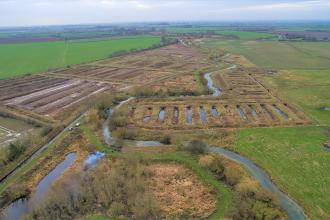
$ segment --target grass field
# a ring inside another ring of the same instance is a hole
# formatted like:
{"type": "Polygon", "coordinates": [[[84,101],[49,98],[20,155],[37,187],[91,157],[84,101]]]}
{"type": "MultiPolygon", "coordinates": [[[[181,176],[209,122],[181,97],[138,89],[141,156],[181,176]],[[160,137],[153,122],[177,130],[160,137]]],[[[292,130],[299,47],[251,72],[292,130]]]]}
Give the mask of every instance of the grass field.
{"type": "Polygon", "coordinates": [[[212,31],[216,34],[227,36],[232,36],[237,37],[243,40],[253,40],[263,38],[269,38],[276,37],[276,35],[268,33],[255,32],[251,31],[244,31],[230,30],[229,28],[219,27],[193,27],[189,28],[168,28],[167,31],[174,33],[184,34],[185,33],[206,33],[210,31],[212,31]]]}
{"type": "Polygon", "coordinates": [[[218,31],[225,30],[225,28],[219,27],[172,27],[165,29],[169,32],[181,34],[188,33],[204,33],[210,31],[218,31]]]}
{"type": "Polygon", "coordinates": [[[14,44],[0,44],[0,79],[5,78],[12,77],[28,73],[42,72],[52,68],[57,68],[80,63],[92,61],[108,57],[112,54],[117,51],[147,48],[160,42],[160,37],[144,36],[140,37],[113,39],[109,39],[97,41],[84,42],[67,41],[69,42],[60,41],[54,42],[36,43],[14,44]]]}
{"type": "Polygon", "coordinates": [[[329,168],[330,160],[329,153],[322,148],[322,143],[329,139],[326,135],[325,129],[316,126],[314,127],[279,128],[259,129],[244,129],[240,131],[236,145],[233,149],[247,156],[258,164],[267,171],[279,186],[287,192],[303,206],[310,218],[314,220],[323,219],[330,219],[330,199],[329,195],[330,189],[330,181],[329,168]]]}
{"type": "Polygon", "coordinates": [[[239,54],[244,56],[252,62],[260,67],[280,69],[330,69],[330,42],[289,42],[267,41],[251,41],[229,40],[215,41],[217,40],[211,40],[206,43],[206,46],[222,48],[234,54],[239,54]]]}
{"type": "Polygon", "coordinates": [[[284,97],[294,102],[300,106],[308,115],[310,117],[317,121],[321,124],[325,125],[330,126],[330,111],[324,110],[321,108],[326,107],[330,107],[330,70],[296,70],[294,71],[283,71],[279,74],[275,76],[269,77],[264,78],[267,84],[275,90],[281,96],[279,97],[284,97]]]}
{"type": "Polygon", "coordinates": [[[223,31],[216,31],[217,34],[228,36],[235,36],[243,40],[252,40],[264,38],[272,38],[276,37],[276,35],[268,33],[255,32],[245,31],[237,31],[225,30],[223,31]]]}

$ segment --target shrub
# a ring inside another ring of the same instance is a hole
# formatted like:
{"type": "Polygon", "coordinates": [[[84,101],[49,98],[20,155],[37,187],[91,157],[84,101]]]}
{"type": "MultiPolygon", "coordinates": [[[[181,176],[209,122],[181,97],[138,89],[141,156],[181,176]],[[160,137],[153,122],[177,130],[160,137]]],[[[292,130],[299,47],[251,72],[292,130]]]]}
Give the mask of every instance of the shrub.
{"type": "Polygon", "coordinates": [[[102,124],[101,120],[98,114],[98,111],[96,109],[92,109],[87,113],[86,117],[86,121],[89,126],[94,130],[96,130],[100,128],[101,128],[102,124]]]}
{"type": "Polygon", "coordinates": [[[201,166],[212,172],[217,178],[218,180],[223,179],[224,175],[224,166],[222,163],[221,158],[216,155],[210,154],[206,155],[204,155],[200,157],[199,162],[200,166],[201,166]]]}
{"type": "Polygon", "coordinates": [[[163,144],[167,145],[171,144],[171,136],[170,135],[166,135],[162,137],[161,136],[160,142],[163,144]]]}
{"type": "Polygon", "coordinates": [[[108,215],[113,216],[119,216],[127,214],[126,212],[127,208],[126,205],[121,202],[118,202],[116,201],[112,203],[108,212],[108,215]]]}
{"type": "Polygon", "coordinates": [[[26,146],[24,145],[22,145],[17,142],[15,143],[10,143],[8,150],[9,150],[8,155],[8,159],[9,161],[13,161],[17,158],[26,150],[26,146]]]}
{"type": "Polygon", "coordinates": [[[41,206],[31,212],[25,219],[60,219],[75,219],[93,213],[106,213],[115,219],[160,219],[158,209],[152,196],[147,193],[146,182],[146,178],[144,174],[147,167],[140,162],[137,158],[132,156],[110,161],[106,159],[101,162],[93,169],[85,173],[78,178],[67,178],[65,183],[53,186],[41,206]]]}
{"type": "Polygon", "coordinates": [[[193,154],[203,154],[207,152],[207,145],[203,142],[199,140],[192,140],[194,141],[190,141],[185,148],[185,150],[193,154]]]}
{"type": "Polygon", "coordinates": [[[127,119],[127,117],[123,112],[117,111],[116,112],[115,111],[109,121],[109,126],[111,130],[113,130],[117,128],[118,127],[124,127],[128,124],[127,119]]]}
{"type": "Polygon", "coordinates": [[[113,145],[112,146],[113,149],[117,151],[120,151],[124,145],[124,141],[121,139],[117,139],[113,145]]]}
{"type": "Polygon", "coordinates": [[[133,129],[121,128],[117,128],[113,133],[117,138],[122,139],[135,140],[137,136],[137,132],[133,129]]]}

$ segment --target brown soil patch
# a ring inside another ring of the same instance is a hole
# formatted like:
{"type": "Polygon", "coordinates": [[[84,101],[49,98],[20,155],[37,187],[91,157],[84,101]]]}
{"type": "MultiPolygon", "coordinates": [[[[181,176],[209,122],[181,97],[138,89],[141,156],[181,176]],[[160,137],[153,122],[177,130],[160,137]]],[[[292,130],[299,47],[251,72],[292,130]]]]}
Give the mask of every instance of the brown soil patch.
{"type": "Polygon", "coordinates": [[[149,181],[149,185],[152,192],[159,204],[160,209],[166,219],[199,219],[208,217],[216,210],[216,199],[213,192],[200,182],[192,172],[183,166],[175,164],[154,164],[149,167],[153,174],[149,181]]]}
{"type": "Polygon", "coordinates": [[[153,86],[153,88],[157,91],[180,91],[195,92],[199,92],[201,88],[200,87],[199,83],[196,80],[194,75],[192,74],[188,74],[190,75],[182,75],[175,77],[169,79],[158,84],[153,86]]]}

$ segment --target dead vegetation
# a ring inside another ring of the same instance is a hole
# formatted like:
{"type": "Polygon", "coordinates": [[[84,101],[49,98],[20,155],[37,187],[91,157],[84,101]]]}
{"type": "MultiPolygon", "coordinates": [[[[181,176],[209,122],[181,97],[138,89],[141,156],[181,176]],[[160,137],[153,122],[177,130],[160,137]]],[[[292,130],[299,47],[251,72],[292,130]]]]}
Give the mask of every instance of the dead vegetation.
{"type": "Polygon", "coordinates": [[[124,158],[112,159],[105,159],[94,169],[74,178],[69,175],[59,181],[54,185],[49,193],[45,203],[42,204],[29,215],[25,219],[55,219],[59,216],[63,219],[76,219],[89,214],[100,214],[121,219],[199,219],[204,218],[212,214],[215,209],[216,200],[214,194],[205,186],[199,181],[195,175],[181,165],[171,164],[149,164],[140,160],[136,157],[132,156],[128,156],[124,158]]]}
{"type": "Polygon", "coordinates": [[[166,164],[163,163],[159,164],[154,164],[148,167],[151,171],[151,178],[147,181],[157,202],[158,203],[162,218],[167,219],[203,219],[211,215],[215,211],[216,205],[216,200],[215,193],[202,184],[193,173],[181,165],[173,164],[166,164]]]}

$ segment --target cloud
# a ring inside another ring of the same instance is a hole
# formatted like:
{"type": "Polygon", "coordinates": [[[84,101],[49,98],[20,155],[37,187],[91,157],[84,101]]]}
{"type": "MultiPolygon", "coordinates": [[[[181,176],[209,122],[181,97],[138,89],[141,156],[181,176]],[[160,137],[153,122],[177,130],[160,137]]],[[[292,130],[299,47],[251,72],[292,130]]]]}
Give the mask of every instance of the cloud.
{"type": "Polygon", "coordinates": [[[69,24],[80,23],[102,23],[125,22],[162,21],[183,21],[210,20],[214,21],[243,20],[275,20],[279,19],[283,20],[288,19],[296,20],[301,19],[314,19],[330,20],[330,0],[234,0],[0,0],[0,26],[25,25],[69,24]]]}
{"type": "MultiPolygon", "coordinates": [[[[267,4],[262,4],[247,6],[245,7],[235,8],[239,10],[256,10],[254,11],[263,10],[293,10],[310,9],[322,7],[328,7],[330,6],[330,2],[329,1],[319,0],[310,0],[312,1],[308,1],[288,2],[275,3],[267,4]]],[[[234,7],[232,10],[236,10],[235,9],[234,7]]]]}

